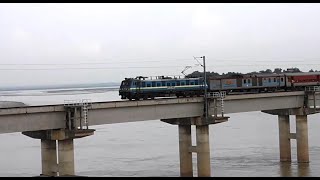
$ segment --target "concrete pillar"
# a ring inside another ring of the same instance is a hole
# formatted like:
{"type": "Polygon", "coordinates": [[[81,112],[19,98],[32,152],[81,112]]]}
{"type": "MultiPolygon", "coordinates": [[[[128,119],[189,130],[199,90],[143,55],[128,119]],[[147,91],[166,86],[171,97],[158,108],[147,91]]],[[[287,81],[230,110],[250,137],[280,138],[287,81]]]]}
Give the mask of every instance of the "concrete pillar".
{"type": "Polygon", "coordinates": [[[193,177],[193,171],[192,156],[192,152],[189,151],[189,149],[192,145],[191,130],[191,125],[179,125],[179,144],[180,162],[180,176],[183,177],[193,177]]]}
{"type": "Polygon", "coordinates": [[[59,169],[59,176],[71,175],[75,175],[74,156],[74,148],[73,139],[67,139],[65,140],[59,140],[58,143],[58,151],[59,169]]]}
{"type": "Polygon", "coordinates": [[[210,157],[209,136],[209,126],[207,125],[197,125],[196,127],[196,131],[197,157],[198,177],[209,177],[211,176],[210,157]]]}
{"type": "Polygon", "coordinates": [[[307,119],[307,115],[296,115],[296,131],[297,149],[297,153],[298,163],[308,163],[309,161],[309,157],[308,138],[308,128],[307,119]]]}
{"type": "Polygon", "coordinates": [[[278,116],[279,130],[279,141],[280,157],[280,161],[283,162],[291,162],[291,150],[290,131],[290,126],[289,115],[280,115],[278,116]]]}
{"type": "Polygon", "coordinates": [[[41,151],[42,169],[42,175],[49,176],[57,176],[57,162],[56,145],[56,141],[54,140],[45,140],[41,139],[41,151]]]}

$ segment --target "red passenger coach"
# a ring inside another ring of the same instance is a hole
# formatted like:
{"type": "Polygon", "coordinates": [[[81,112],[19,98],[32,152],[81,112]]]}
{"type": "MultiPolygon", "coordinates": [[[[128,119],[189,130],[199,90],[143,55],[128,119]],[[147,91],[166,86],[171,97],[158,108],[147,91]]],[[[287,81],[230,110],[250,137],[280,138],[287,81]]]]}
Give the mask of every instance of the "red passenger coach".
{"type": "Polygon", "coordinates": [[[301,87],[297,89],[303,89],[303,87],[308,86],[320,85],[320,72],[310,72],[306,73],[288,73],[284,74],[286,75],[288,79],[287,84],[288,87],[301,87]]]}
{"type": "Polygon", "coordinates": [[[316,75],[306,75],[302,76],[293,76],[292,79],[295,83],[301,83],[305,82],[303,83],[313,82],[317,82],[318,80],[318,76],[316,75]]]}

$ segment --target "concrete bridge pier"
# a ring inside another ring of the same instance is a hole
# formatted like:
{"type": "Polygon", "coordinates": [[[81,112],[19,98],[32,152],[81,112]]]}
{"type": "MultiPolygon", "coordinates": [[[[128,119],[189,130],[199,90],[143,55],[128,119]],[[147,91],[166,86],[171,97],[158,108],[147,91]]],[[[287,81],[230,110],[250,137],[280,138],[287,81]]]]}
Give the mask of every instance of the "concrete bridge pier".
{"type": "Polygon", "coordinates": [[[56,144],[56,140],[49,140],[41,139],[41,153],[42,169],[42,173],[43,175],[52,176],[57,176],[57,175],[58,169],[57,171],[58,166],[57,161],[56,144]]]}
{"type": "Polygon", "coordinates": [[[290,131],[290,124],[289,115],[278,115],[279,133],[279,141],[280,157],[280,161],[283,162],[291,162],[291,150],[290,131]]]}
{"type": "Polygon", "coordinates": [[[180,177],[193,177],[193,170],[192,153],[197,153],[197,169],[199,177],[211,177],[210,154],[209,129],[209,124],[214,124],[223,122],[227,121],[228,117],[225,117],[218,120],[212,120],[208,122],[204,121],[203,117],[193,117],[189,118],[165,119],[160,120],[173,125],[178,125],[179,129],[179,138],[180,172],[180,177]],[[191,125],[196,125],[196,146],[192,146],[191,125]]]}
{"type": "Polygon", "coordinates": [[[296,139],[297,147],[297,159],[298,163],[309,163],[309,155],[308,136],[308,132],[307,115],[315,112],[311,111],[306,108],[298,108],[296,109],[289,109],[273,110],[261,111],[273,115],[278,115],[279,129],[279,137],[280,159],[281,162],[291,162],[291,146],[290,139],[296,139]],[[290,123],[289,116],[292,115],[296,115],[296,133],[290,133],[290,123]]]}
{"type": "Polygon", "coordinates": [[[80,138],[88,136],[93,135],[94,130],[90,129],[80,130],[74,130],[61,129],[57,130],[47,130],[35,131],[21,132],[26,136],[37,139],[41,139],[41,151],[42,171],[41,176],[75,176],[74,151],[74,145],[73,140],[76,138],[80,138]]]}
{"type": "Polygon", "coordinates": [[[70,175],[75,175],[75,171],[74,156],[74,144],[73,139],[68,139],[64,140],[59,140],[58,143],[58,157],[59,167],[59,176],[70,175]]]}
{"type": "Polygon", "coordinates": [[[59,140],[53,140],[41,139],[41,149],[42,171],[42,175],[51,176],[75,175],[74,156],[74,150],[73,139],[59,140]],[[58,146],[57,148],[57,144],[58,142],[58,146]]]}
{"type": "Polygon", "coordinates": [[[197,164],[198,176],[201,177],[211,177],[210,156],[209,129],[209,125],[197,125],[196,128],[196,134],[197,160],[197,164]]]}
{"type": "Polygon", "coordinates": [[[179,125],[179,145],[180,163],[180,176],[183,177],[192,177],[193,175],[193,168],[192,155],[192,151],[189,151],[189,148],[192,147],[191,129],[191,125],[179,125]]]}
{"type": "Polygon", "coordinates": [[[308,128],[307,119],[307,115],[296,115],[296,132],[297,150],[297,156],[298,162],[303,163],[308,163],[309,161],[309,155],[308,136],[308,128]]]}

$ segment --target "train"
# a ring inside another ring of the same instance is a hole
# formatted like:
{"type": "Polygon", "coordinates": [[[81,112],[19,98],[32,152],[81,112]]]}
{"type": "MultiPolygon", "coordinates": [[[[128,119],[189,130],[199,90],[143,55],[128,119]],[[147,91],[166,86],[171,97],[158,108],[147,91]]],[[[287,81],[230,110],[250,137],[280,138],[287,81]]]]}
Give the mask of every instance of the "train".
{"type": "Polygon", "coordinates": [[[202,96],[206,87],[208,92],[219,92],[224,91],[228,94],[251,93],[264,93],[282,91],[298,91],[303,90],[308,86],[320,86],[320,72],[295,72],[293,73],[284,73],[278,74],[274,73],[266,74],[249,74],[226,76],[222,76],[208,77],[206,83],[202,77],[183,77],[181,78],[176,76],[172,77],[166,76],[158,76],[154,78],[151,78],[140,76],[133,78],[125,78],[121,83],[119,91],[119,95],[121,99],[138,100],[154,99],[156,97],[170,97],[174,96],[178,97],[187,97],[202,96]]]}

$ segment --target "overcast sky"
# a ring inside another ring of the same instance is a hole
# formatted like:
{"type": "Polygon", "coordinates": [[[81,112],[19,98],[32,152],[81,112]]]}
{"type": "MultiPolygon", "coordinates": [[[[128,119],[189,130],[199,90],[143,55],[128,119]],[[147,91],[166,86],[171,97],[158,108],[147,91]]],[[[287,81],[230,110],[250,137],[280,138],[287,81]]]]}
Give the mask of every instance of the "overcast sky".
{"type": "Polygon", "coordinates": [[[105,82],[117,82],[127,77],[159,75],[180,75],[185,66],[195,66],[185,72],[202,71],[192,56],[206,56],[207,70],[221,73],[230,71],[241,72],[248,72],[266,69],[297,67],[303,70],[315,69],[320,70],[320,4],[228,4],[165,4],[145,4],[141,3],[129,4],[114,4],[110,3],[102,4],[68,4],[64,3],[58,4],[8,4],[0,3],[0,72],[2,86],[15,85],[31,85],[88,83],[105,82]]]}

